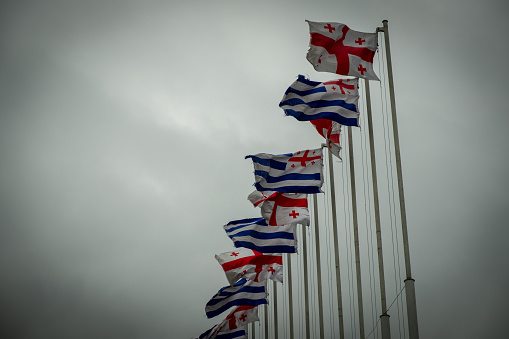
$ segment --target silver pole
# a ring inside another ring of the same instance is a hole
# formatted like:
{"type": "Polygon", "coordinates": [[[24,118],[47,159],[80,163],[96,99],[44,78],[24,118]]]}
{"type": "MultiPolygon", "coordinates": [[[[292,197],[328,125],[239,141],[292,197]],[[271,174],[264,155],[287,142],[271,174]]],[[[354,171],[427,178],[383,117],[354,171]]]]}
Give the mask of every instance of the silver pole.
{"type": "Polygon", "coordinates": [[[407,305],[407,310],[409,333],[410,339],[419,339],[417,313],[414,280],[411,275],[410,255],[407,228],[406,212],[403,185],[400,151],[395,99],[391,57],[389,39],[388,21],[383,19],[383,28],[379,29],[384,32],[388,72],[389,87],[392,115],[394,142],[396,165],[398,180],[399,195],[403,242],[406,273],[405,285],[407,305]]]}
{"type": "Polygon", "coordinates": [[[306,230],[306,226],[302,226],[303,240],[303,265],[304,285],[305,307],[305,317],[306,335],[306,339],[310,339],[310,330],[309,307],[309,297],[308,278],[307,255],[307,249],[306,230]]]}
{"type": "Polygon", "coordinates": [[[255,322],[252,322],[251,325],[251,338],[254,339],[255,339],[255,322]]]}
{"type": "Polygon", "coordinates": [[[356,195],[355,175],[354,162],[353,148],[352,131],[352,127],[348,126],[349,155],[349,165],[350,169],[351,189],[352,207],[353,221],[354,245],[355,254],[357,286],[358,312],[360,335],[360,339],[365,339],[364,324],[363,310],[362,287],[361,279],[360,258],[359,247],[358,224],[357,212],[356,195]]]}
{"type": "Polygon", "coordinates": [[[384,272],[382,244],[379,202],[376,167],[372,116],[369,81],[364,79],[366,96],[366,103],[368,122],[368,129],[370,149],[372,181],[375,217],[378,262],[379,270],[380,292],[382,311],[381,319],[382,339],[391,339],[389,315],[387,313],[386,294],[384,272]]]}
{"type": "Polygon", "coordinates": [[[332,216],[335,257],[336,284],[337,292],[337,301],[338,313],[339,329],[340,339],[344,339],[344,330],[343,317],[342,302],[341,283],[340,274],[339,251],[338,239],[337,222],[336,208],[335,189],[334,180],[333,163],[332,154],[329,150],[329,172],[331,192],[331,212],[332,216]]]}
{"type": "MultiPolygon", "coordinates": [[[[324,339],[324,332],[323,309],[322,288],[321,271],[320,248],[319,240],[319,236],[318,209],[317,195],[313,193],[313,207],[314,215],[315,237],[316,259],[317,267],[317,271],[318,299],[319,317],[320,335],[320,339],[324,339]]],[[[293,336],[290,337],[293,338],[293,336]]]]}
{"type": "MultiPolygon", "coordinates": [[[[263,337],[266,339],[268,339],[269,335],[268,315],[268,305],[266,304],[264,304],[264,321],[265,325],[264,332],[265,336],[263,337]]],[[[268,287],[268,284],[267,285],[268,287]]]]}
{"type": "Polygon", "coordinates": [[[287,252],[287,267],[288,271],[287,278],[288,287],[289,309],[289,318],[290,334],[290,338],[294,338],[294,333],[293,312],[293,304],[292,283],[291,262],[291,254],[287,252]]]}
{"type": "Polygon", "coordinates": [[[273,292],[274,312],[274,338],[277,339],[278,339],[278,321],[277,302],[277,282],[275,281],[273,281],[273,292]]]}

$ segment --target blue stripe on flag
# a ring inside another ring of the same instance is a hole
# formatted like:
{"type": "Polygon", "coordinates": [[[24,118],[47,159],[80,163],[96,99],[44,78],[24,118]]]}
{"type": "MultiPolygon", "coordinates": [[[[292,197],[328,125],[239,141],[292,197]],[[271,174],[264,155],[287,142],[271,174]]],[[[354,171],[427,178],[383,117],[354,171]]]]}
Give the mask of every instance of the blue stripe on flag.
{"type": "MultiPolygon", "coordinates": [[[[245,157],[245,159],[250,158],[251,158],[254,163],[257,163],[263,166],[265,166],[280,170],[285,170],[286,168],[286,162],[280,162],[272,159],[268,159],[255,156],[251,155],[249,155],[245,157]]],[[[286,154],[286,156],[292,156],[292,154],[286,154]]]]}
{"type": "Polygon", "coordinates": [[[316,93],[325,92],[327,91],[325,87],[323,86],[321,87],[315,88],[307,90],[298,90],[291,87],[290,87],[285,91],[285,95],[287,95],[291,93],[300,95],[301,96],[305,96],[316,93]]]}
{"type": "MultiPolygon", "coordinates": [[[[277,188],[278,193],[279,192],[286,193],[305,193],[309,194],[322,193],[319,187],[309,186],[286,186],[277,188]]],[[[272,191],[276,189],[272,188],[266,188],[262,186],[259,182],[258,182],[254,184],[255,188],[259,191],[272,191]]]]}
{"type": "Polygon", "coordinates": [[[296,181],[303,180],[307,180],[311,181],[313,180],[320,181],[321,179],[321,174],[319,173],[306,174],[298,173],[291,173],[287,174],[275,177],[276,176],[269,176],[265,178],[267,183],[276,183],[289,180],[296,181]]]}
{"type": "MultiPolygon", "coordinates": [[[[294,235],[292,233],[286,232],[265,233],[252,230],[246,230],[234,234],[235,237],[249,236],[253,238],[265,240],[266,239],[289,239],[293,240],[294,239],[294,235]]],[[[231,233],[231,230],[228,230],[227,233],[231,233]]],[[[266,226],[269,227],[275,227],[273,226],[266,226]]]]}
{"type": "Polygon", "coordinates": [[[232,300],[216,310],[211,311],[206,313],[207,317],[210,318],[214,317],[222,313],[228,309],[234,306],[239,306],[243,305],[252,306],[256,306],[264,304],[268,304],[266,298],[260,299],[249,299],[245,298],[247,299],[236,299],[232,300]]]}
{"type": "Polygon", "coordinates": [[[310,108],[336,107],[342,107],[348,110],[357,111],[356,105],[352,103],[348,103],[343,100],[316,100],[307,102],[299,98],[292,98],[280,103],[280,106],[284,106],[286,105],[291,106],[302,105],[306,105],[307,107],[303,109],[310,108]]]}
{"type": "Polygon", "coordinates": [[[216,337],[216,339],[231,339],[245,337],[246,335],[246,334],[245,330],[241,329],[234,332],[224,333],[219,332],[216,337]]]}
{"type": "Polygon", "coordinates": [[[258,246],[250,242],[242,241],[235,241],[234,244],[236,248],[242,248],[240,247],[247,248],[253,250],[255,250],[261,253],[296,253],[296,249],[295,246],[276,245],[272,246],[273,245],[265,246],[258,246]]]}
{"type": "Polygon", "coordinates": [[[284,109],[285,114],[291,116],[295,118],[299,121],[309,121],[317,119],[327,119],[335,121],[345,126],[358,126],[358,118],[348,118],[341,116],[336,113],[332,112],[323,112],[316,114],[310,116],[306,115],[300,111],[297,111],[289,109],[284,109]]]}

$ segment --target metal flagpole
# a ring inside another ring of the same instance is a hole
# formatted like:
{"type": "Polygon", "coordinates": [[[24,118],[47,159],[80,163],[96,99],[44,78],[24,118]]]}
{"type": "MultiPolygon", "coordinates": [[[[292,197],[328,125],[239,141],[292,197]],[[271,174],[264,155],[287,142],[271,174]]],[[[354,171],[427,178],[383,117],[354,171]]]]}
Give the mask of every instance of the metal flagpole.
{"type": "Polygon", "coordinates": [[[319,317],[320,335],[320,339],[324,339],[324,332],[323,309],[322,289],[321,272],[320,250],[319,239],[319,235],[318,212],[318,208],[317,195],[313,193],[313,204],[314,218],[315,234],[315,238],[316,258],[317,268],[318,302],[319,317]]]}
{"type": "Polygon", "coordinates": [[[419,339],[415,289],[414,280],[411,275],[410,255],[407,228],[406,212],[403,185],[401,162],[398,130],[395,99],[392,68],[389,39],[388,21],[383,19],[383,26],[377,29],[384,32],[386,56],[387,61],[388,73],[389,87],[391,106],[394,143],[399,194],[403,241],[406,272],[405,287],[406,292],[407,310],[409,334],[410,339],[419,339]]]}
{"type": "Polygon", "coordinates": [[[287,267],[288,271],[287,276],[288,291],[289,307],[289,318],[290,334],[290,338],[294,338],[294,333],[293,312],[293,303],[292,284],[291,263],[291,254],[287,252],[287,267]]]}
{"type": "Polygon", "coordinates": [[[306,226],[302,226],[303,240],[303,265],[304,285],[305,307],[305,315],[306,335],[306,339],[310,339],[310,331],[309,308],[309,296],[308,279],[307,256],[307,249],[306,230],[306,226]]]}
{"type": "Polygon", "coordinates": [[[340,272],[339,253],[338,236],[337,225],[336,206],[335,191],[334,178],[333,165],[332,154],[329,149],[329,170],[331,197],[331,212],[332,216],[335,257],[336,284],[337,294],[338,319],[339,323],[339,327],[340,339],[344,339],[344,330],[343,317],[342,300],[341,285],[340,272]]]}
{"type": "Polygon", "coordinates": [[[264,321],[265,325],[264,332],[265,336],[263,337],[266,339],[268,339],[269,335],[268,317],[268,307],[266,303],[264,306],[264,321]]]}
{"type": "Polygon", "coordinates": [[[382,339],[390,339],[391,335],[390,330],[390,325],[389,316],[387,312],[386,294],[384,272],[382,244],[380,220],[380,216],[378,192],[374,142],[372,116],[369,81],[365,79],[364,81],[365,85],[366,105],[368,121],[368,129],[370,149],[372,181],[375,217],[378,262],[379,270],[380,292],[382,311],[380,318],[381,319],[382,339]]]}
{"type": "Polygon", "coordinates": [[[361,273],[360,264],[359,244],[358,227],[357,211],[356,196],[355,175],[354,164],[353,145],[352,136],[352,127],[348,126],[349,155],[349,161],[351,185],[352,207],[353,220],[354,242],[355,253],[357,286],[358,312],[360,332],[360,339],[365,339],[364,326],[363,306],[362,293],[361,273]]]}
{"type": "Polygon", "coordinates": [[[251,334],[252,332],[251,337],[253,339],[255,339],[255,324],[253,321],[251,324],[251,334]]]}
{"type": "Polygon", "coordinates": [[[275,281],[273,281],[273,292],[274,312],[274,338],[277,339],[278,339],[278,322],[277,303],[277,282],[275,281]]]}

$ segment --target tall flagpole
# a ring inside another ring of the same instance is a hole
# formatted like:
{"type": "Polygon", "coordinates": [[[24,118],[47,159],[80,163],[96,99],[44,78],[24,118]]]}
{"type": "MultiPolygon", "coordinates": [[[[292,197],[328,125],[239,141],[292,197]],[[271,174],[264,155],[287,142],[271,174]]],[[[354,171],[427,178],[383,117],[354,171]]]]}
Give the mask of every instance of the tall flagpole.
{"type": "Polygon", "coordinates": [[[278,339],[278,322],[277,303],[277,282],[275,281],[273,281],[273,292],[274,312],[274,338],[277,339],[278,339]]]}
{"type": "Polygon", "coordinates": [[[403,242],[406,273],[405,285],[407,306],[407,310],[409,334],[410,339],[419,339],[416,301],[414,280],[411,274],[410,255],[407,228],[406,212],[403,185],[401,162],[398,130],[395,99],[392,68],[389,39],[388,21],[383,19],[383,26],[377,30],[384,32],[386,54],[387,58],[388,75],[393,127],[394,144],[398,182],[399,195],[403,242]]]}
{"type": "Polygon", "coordinates": [[[348,126],[349,155],[349,160],[351,188],[352,206],[353,220],[354,242],[355,257],[356,267],[357,293],[358,305],[358,312],[360,335],[360,339],[365,339],[363,310],[362,287],[361,279],[360,258],[359,247],[358,224],[357,212],[356,195],[355,177],[354,162],[353,147],[352,132],[352,127],[348,126]]]}
{"type": "Polygon", "coordinates": [[[332,216],[335,257],[336,286],[337,292],[337,299],[338,315],[339,327],[340,339],[344,339],[344,332],[343,315],[342,300],[341,283],[340,274],[339,251],[338,239],[337,222],[336,208],[335,189],[334,180],[333,163],[332,154],[329,149],[329,174],[330,180],[331,202],[331,212],[332,216]]]}
{"type": "Polygon", "coordinates": [[[305,305],[304,312],[305,310],[305,315],[306,339],[310,339],[310,328],[309,305],[309,298],[308,277],[307,254],[306,226],[302,226],[303,240],[303,261],[304,289],[305,305]]]}
{"type": "Polygon", "coordinates": [[[286,280],[288,285],[289,313],[290,338],[294,338],[294,331],[293,310],[293,304],[292,283],[291,262],[291,254],[287,252],[287,269],[288,271],[286,280]]]}
{"type": "Polygon", "coordinates": [[[371,167],[373,193],[375,217],[378,262],[379,270],[380,294],[381,299],[382,313],[380,317],[381,321],[382,339],[391,339],[389,315],[387,313],[386,294],[384,272],[383,256],[381,232],[380,217],[379,203],[375,154],[372,117],[370,93],[369,81],[364,79],[365,87],[366,103],[368,122],[368,129],[370,149],[371,167]]]}
{"type": "Polygon", "coordinates": [[[265,325],[264,332],[265,336],[263,337],[266,339],[268,339],[269,335],[268,315],[268,307],[266,303],[264,306],[264,321],[265,325]]]}
{"type": "MultiPolygon", "coordinates": [[[[313,206],[314,216],[315,238],[316,259],[317,267],[317,285],[318,301],[319,319],[320,335],[320,339],[324,339],[324,332],[323,309],[322,289],[321,270],[320,250],[319,237],[319,233],[318,212],[318,208],[317,195],[313,193],[313,206]]],[[[294,336],[289,336],[292,338],[294,336]]]]}

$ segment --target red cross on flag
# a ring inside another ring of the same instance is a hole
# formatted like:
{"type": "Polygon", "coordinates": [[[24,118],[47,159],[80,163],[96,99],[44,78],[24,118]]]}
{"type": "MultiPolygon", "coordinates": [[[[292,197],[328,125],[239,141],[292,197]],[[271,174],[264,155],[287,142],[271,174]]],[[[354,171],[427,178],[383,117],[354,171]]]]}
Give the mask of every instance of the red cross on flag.
{"type": "Polygon", "coordinates": [[[340,140],[341,124],[331,120],[325,119],[318,119],[310,121],[315,127],[319,134],[323,136],[326,140],[326,144],[332,153],[332,154],[341,159],[340,154],[341,147],[340,144],[340,140]]]}
{"type": "Polygon", "coordinates": [[[261,209],[261,214],[269,226],[274,226],[300,224],[307,226],[310,224],[307,196],[307,194],[303,193],[295,193],[267,192],[254,191],[248,196],[248,200],[255,206],[259,206],[261,209]]]}
{"type": "Polygon", "coordinates": [[[307,60],[312,64],[316,71],[323,72],[328,72],[373,80],[379,80],[373,69],[373,60],[378,44],[378,33],[365,33],[352,30],[344,24],[339,23],[315,22],[307,21],[309,25],[310,35],[309,49],[307,55],[307,60]]]}
{"type": "Polygon", "coordinates": [[[222,267],[225,272],[228,282],[232,285],[236,283],[240,278],[251,279],[256,282],[260,282],[269,279],[283,283],[283,267],[282,256],[279,254],[267,255],[269,254],[263,254],[257,251],[245,248],[236,248],[236,250],[214,255],[216,259],[222,267]],[[236,256],[231,256],[232,252],[236,254],[236,256]]]}
{"type": "Polygon", "coordinates": [[[218,333],[225,332],[237,329],[245,326],[250,323],[255,321],[259,321],[258,312],[258,306],[241,305],[237,307],[218,325],[217,330],[218,333]]]}

